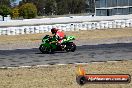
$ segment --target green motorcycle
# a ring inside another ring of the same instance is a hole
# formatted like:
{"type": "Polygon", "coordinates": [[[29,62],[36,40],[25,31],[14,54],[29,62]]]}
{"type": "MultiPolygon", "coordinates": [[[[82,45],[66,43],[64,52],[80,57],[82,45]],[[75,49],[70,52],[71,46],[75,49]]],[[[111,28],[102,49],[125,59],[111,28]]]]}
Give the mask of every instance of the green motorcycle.
{"type": "Polygon", "coordinates": [[[60,51],[73,52],[76,50],[76,46],[75,43],[74,43],[71,41],[76,39],[75,38],[74,36],[67,36],[64,38],[62,43],[61,44],[57,44],[57,43],[53,41],[56,41],[56,38],[52,37],[48,35],[44,36],[44,38],[42,39],[42,43],[39,48],[39,50],[43,53],[54,53],[54,51],[60,51]]]}

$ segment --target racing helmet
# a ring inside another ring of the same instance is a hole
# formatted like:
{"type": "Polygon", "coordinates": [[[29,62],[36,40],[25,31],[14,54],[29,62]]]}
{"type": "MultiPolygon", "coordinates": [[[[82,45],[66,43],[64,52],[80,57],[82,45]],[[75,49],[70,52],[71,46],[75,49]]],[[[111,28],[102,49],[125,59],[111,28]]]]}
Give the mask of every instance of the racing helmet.
{"type": "Polygon", "coordinates": [[[52,34],[53,34],[57,33],[58,29],[54,28],[51,29],[52,34]]]}

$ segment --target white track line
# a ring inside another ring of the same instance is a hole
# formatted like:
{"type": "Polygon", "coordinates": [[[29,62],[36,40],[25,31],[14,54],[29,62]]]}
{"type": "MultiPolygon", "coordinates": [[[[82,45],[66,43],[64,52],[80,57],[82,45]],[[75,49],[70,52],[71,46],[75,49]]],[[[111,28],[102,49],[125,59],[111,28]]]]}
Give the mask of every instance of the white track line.
{"type": "Polygon", "coordinates": [[[72,65],[86,65],[92,63],[92,64],[101,63],[115,63],[123,61],[129,61],[127,60],[123,60],[119,61],[106,61],[102,62],[104,61],[98,62],[100,61],[94,62],[85,63],[81,63],[67,64],[62,64],[48,65],[41,65],[27,66],[20,66],[16,67],[18,66],[14,67],[0,67],[0,69],[4,69],[17,68],[26,68],[39,67],[44,67],[55,66],[59,66],[72,65]]]}

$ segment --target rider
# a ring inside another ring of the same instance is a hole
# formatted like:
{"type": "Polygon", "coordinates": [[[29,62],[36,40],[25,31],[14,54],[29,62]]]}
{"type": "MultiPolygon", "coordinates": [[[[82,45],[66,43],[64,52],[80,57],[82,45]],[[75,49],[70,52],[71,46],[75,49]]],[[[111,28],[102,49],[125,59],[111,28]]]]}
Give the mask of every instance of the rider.
{"type": "Polygon", "coordinates": [[[54,38],[55,36],[56,40],[55,42],[58,42],[56,43],[61,44],[62,43],[65,36],[64,32],[59,29],[53,28],[52,27],[51,32],[53,35],[54,38]]]}

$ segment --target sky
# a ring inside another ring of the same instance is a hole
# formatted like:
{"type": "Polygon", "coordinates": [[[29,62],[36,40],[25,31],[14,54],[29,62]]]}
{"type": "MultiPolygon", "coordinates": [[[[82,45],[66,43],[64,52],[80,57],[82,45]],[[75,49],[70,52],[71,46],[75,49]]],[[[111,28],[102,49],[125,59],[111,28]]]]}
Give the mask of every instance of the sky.
{"type": "Polygon", "coordinates": [[[16,0],[17,3],[20,3],[18,2],[23,0],[16,0]]]}
{"type": "Polygon", "coordinates": [[[16,3],[19,4],[19,1],[23,1],[21,0],[16,0],[16,3]]]}

